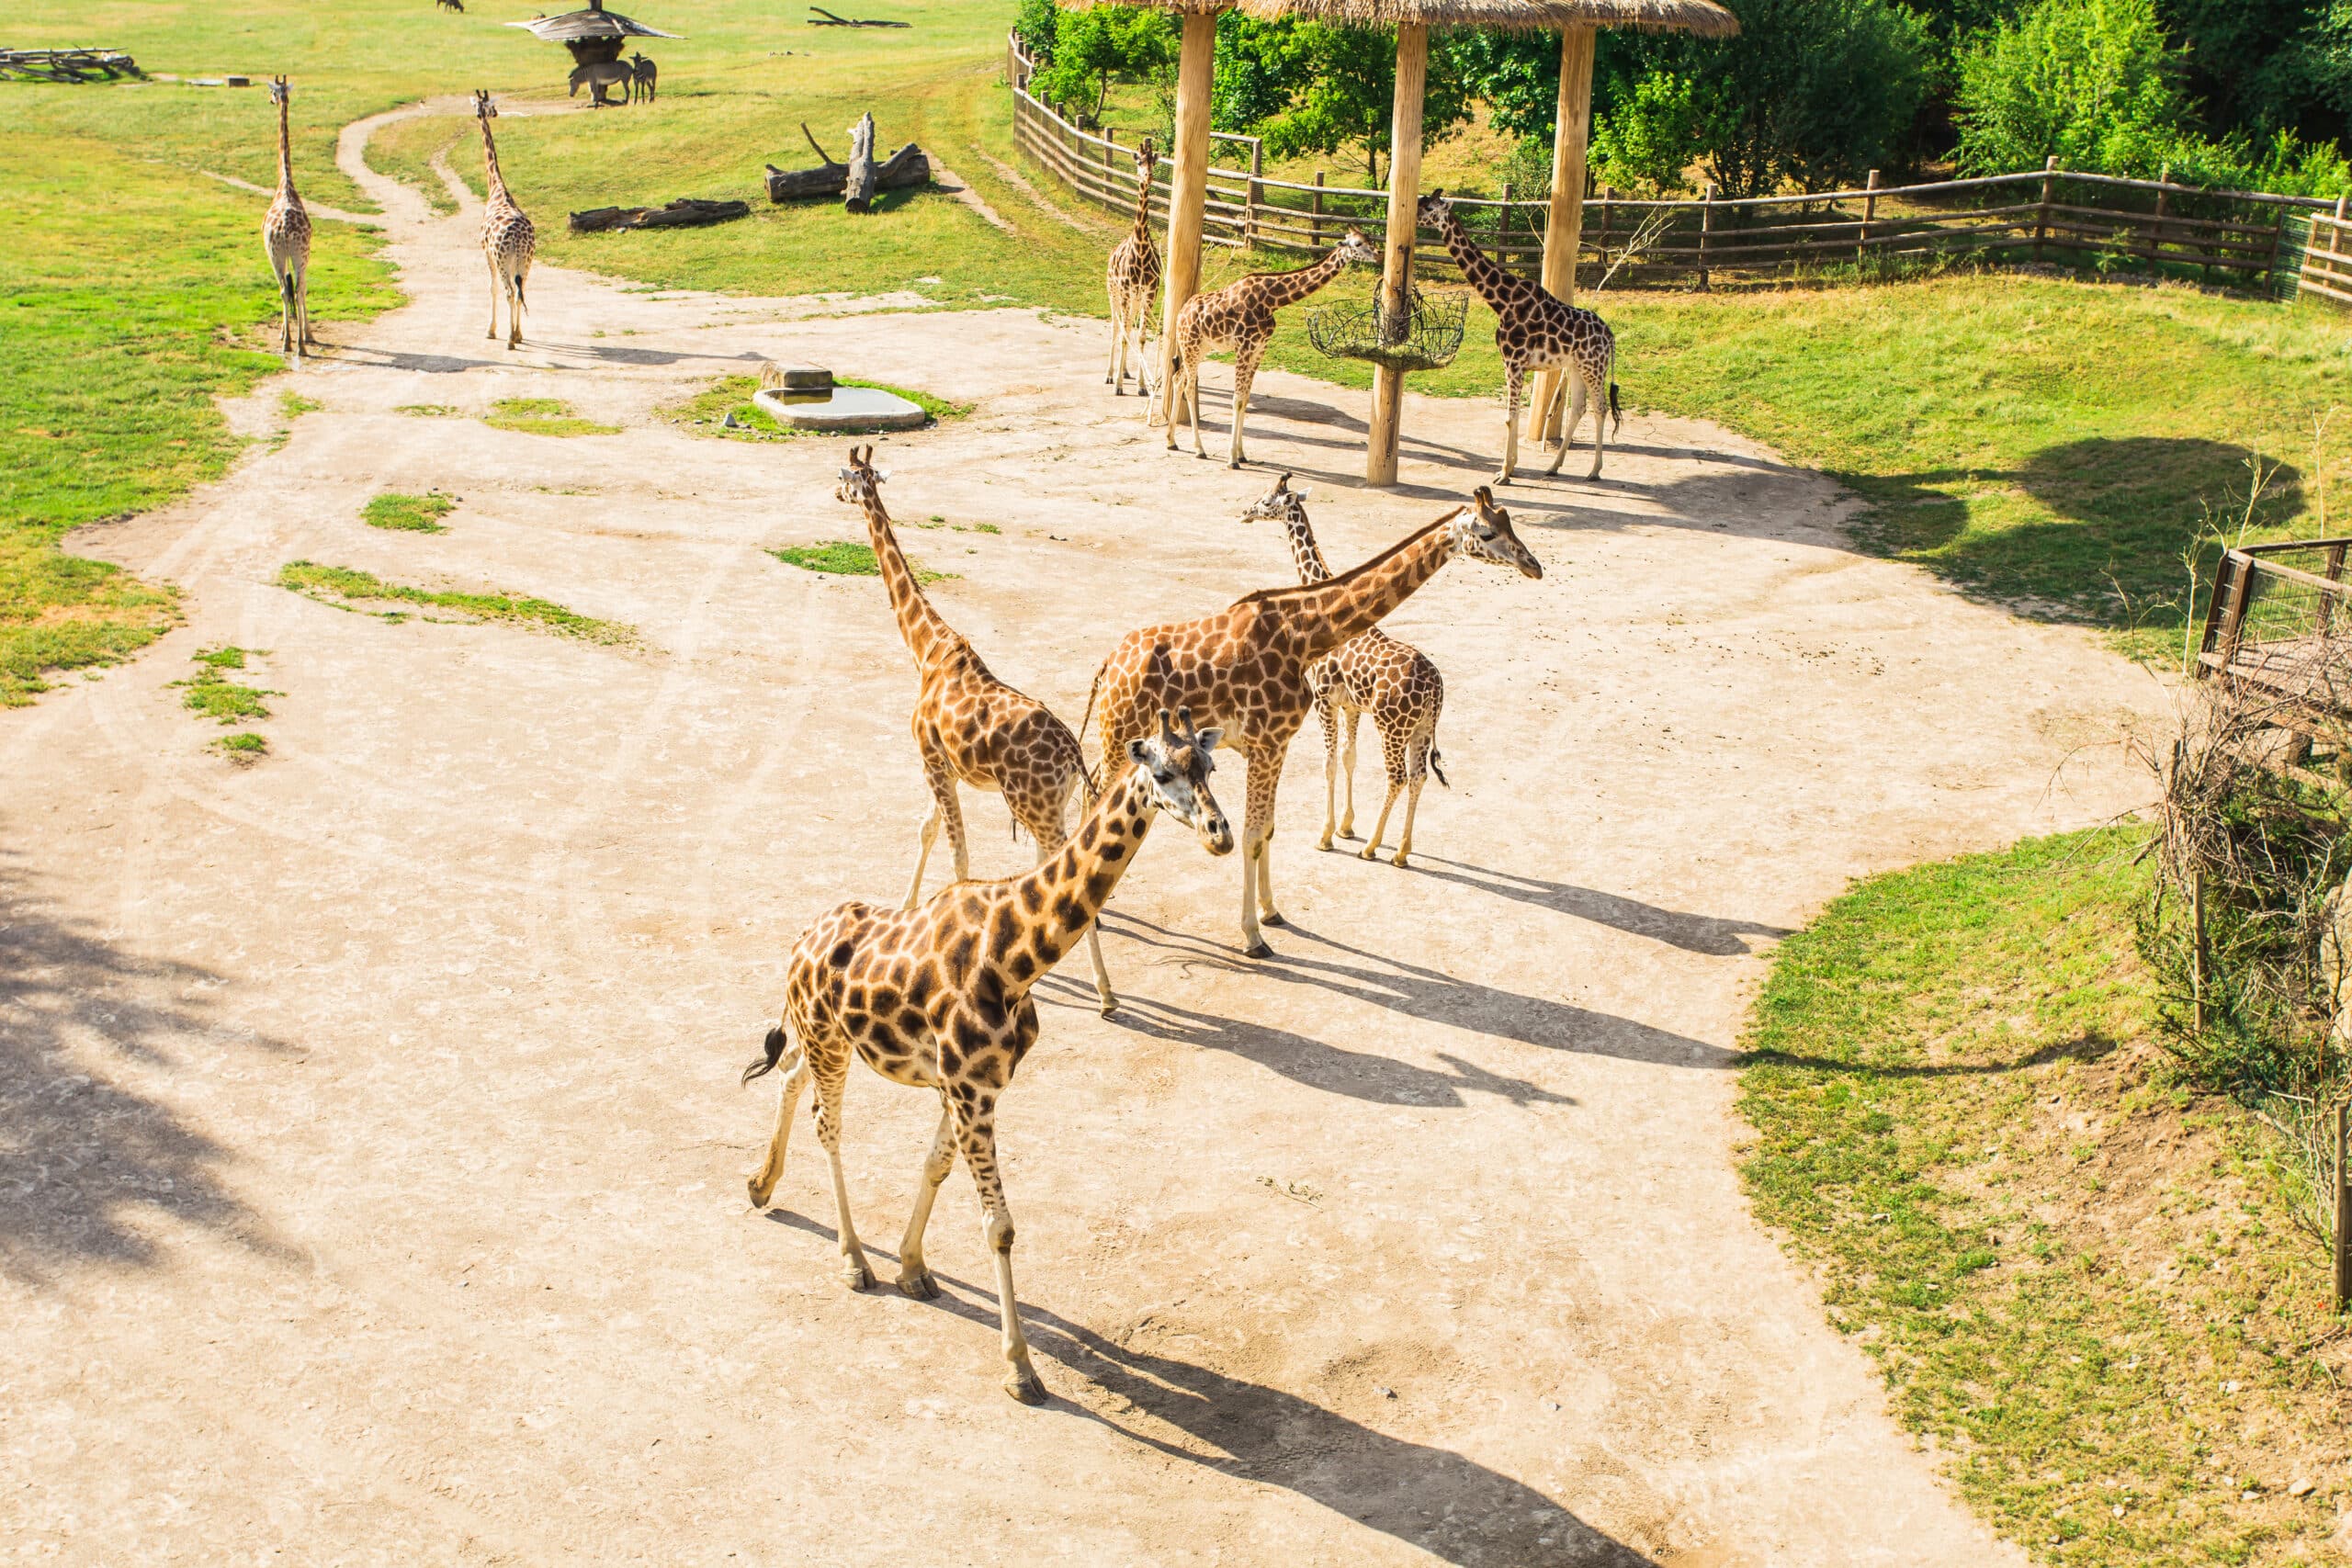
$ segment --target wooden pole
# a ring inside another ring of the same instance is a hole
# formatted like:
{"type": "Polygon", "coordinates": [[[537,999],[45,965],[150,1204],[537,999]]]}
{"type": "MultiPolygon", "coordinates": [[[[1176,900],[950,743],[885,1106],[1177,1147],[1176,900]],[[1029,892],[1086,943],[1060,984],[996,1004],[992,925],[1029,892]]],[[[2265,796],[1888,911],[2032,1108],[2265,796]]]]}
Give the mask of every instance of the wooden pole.
{"type": "Polygon", "coordinates": [[[1163,313],[1158,384],[1162,393],[1150,423],[1174,416],[1166,400],[1175,350],[1174,319],[1198,289],[1210,139],[1209,118],[1216,19],[1213,14],[1187,13],[1183,19],[1177,94],[1172,168],[1169,194],[1169,223],[1164,279],[1163,313]]]}
{"type": "Polygon", "coordinates": [[[1715,185],[1710,180],[1703,187],[1698,254],[1698,287],[1702,292],[1710,288],[1709,255],[1710,239],[1713,230],[1713,209],[1715,197],[1715,185]]]}
{"type": "MultiPolygon", "coordinates": [[[[1563,30],[1551,187],[1541,275],[1542,288],[1568,304],[1575,303],[1576,267],[1581,238],[1582,204],[1586,183],[1591,92],[1596,33],[1590,27],[1572,27],[1563,30]]],[[[1525,436],[1537,444],[1558,437],[1562,412],[1550,409],[1558,378],[1555,372],[1540,372],[1533,379],[1525,436]]]]}
{"type": "Polygon", "coordinates": [[[2050,220],[2055,172],[2058,164],[2056,155],[2047,157],[2041,189],[2040,204],[2033,243],[2033,258],[2036,263],[2043,261],[2045,242],[2050,220]]]}
{"type": "Polygon", "coordinates": [[[1312,198],[1312,217],[1310,220],[1310,247],[1319,253],[1322,242],[1322,217],[1324,210],[1324,189],[1326,182],[1325,171],[1317,169],[1315,175],[1314,183],[1315,188],[1312,198]]]}
{"type": "Polygon", "coordinates": [[[2334,1283],[2335,1311],[2344,1312],[2352,1302],[2352,1241],[2346,1238],[2352,1231],[2352,1185],[2346,1181],[2347,1107],[2339,1103],[2335,1116],[2335,1190],[2334,1283]]]}
{"type": "MultiPolygon", "coordinates": [[[[1409,308],[1422,139],[1423,97],[1426,79],[1428,28],[1425,25],[1405,24],[1398,26],[1393,107],[1391,161],[1381,307],[1387,319],[1401,321],[1409,308]]],[[[1404,373],[1386,366],[1375,366],[1365,478],[1370,485],[1387,486],[1396,483],[1404,373]]]]}
{"type": "Polygon", "coordinates": [[[1881,171],[1875,168],[1869,171],[1866,186],[1865,209],[1862,225],[1858,239],[1857,260],[1858,264],[1865,260],[1871,237],[1871,226],[1874,220],[1878,191],[1881,184],[1881,171]]]}
{"type": "Polygon", "coordinates": [[[1262,140],[1252,137],[1250,145],[1250,175],[1247,186],[1243,243],[1245,250],[1253,250],[1256,243],[1259,209],[1263,202],[1262,170],[1262,140]]]}

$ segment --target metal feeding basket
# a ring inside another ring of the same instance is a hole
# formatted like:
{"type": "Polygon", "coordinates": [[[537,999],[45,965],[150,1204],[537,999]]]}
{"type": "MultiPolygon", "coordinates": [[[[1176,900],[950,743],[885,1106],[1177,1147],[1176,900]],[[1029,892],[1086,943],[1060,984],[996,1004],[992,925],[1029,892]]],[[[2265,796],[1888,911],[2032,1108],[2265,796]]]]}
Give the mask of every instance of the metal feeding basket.
{"type": "Polygon", "coordinates": [[[1393,312],[1382,310],[1376,296],[1363,302],[1333,301],[1315,308],[1308,313],[1307,331],[1312,344],[1326,355],[1363,360],[1398,371],[1422,371],[1448,366],[1457,355],[1464,334],[1468,295],[1463,290],[1426,296],[1415,288],[1407,310],[1393,312]]]}

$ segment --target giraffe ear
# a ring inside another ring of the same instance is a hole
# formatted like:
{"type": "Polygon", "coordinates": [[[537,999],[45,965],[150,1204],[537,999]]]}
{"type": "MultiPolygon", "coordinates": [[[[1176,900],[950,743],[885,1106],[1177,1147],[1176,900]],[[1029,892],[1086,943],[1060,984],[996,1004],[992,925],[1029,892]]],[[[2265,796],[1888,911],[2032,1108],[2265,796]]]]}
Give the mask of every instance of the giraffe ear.
{"type": "Polygon", "coordinates": [[[1138,765],[1147,765],[1148,761],[1148,752],[1144,741],[1138,739],[1129,740],[1126,744],[1126,751],[1130,761],[1138,765]]]}
{"type": "Polygon", "coordinates": [[[1311,494],[1311,487],[1300,486],[1290,492],[1293,497],[1302,501],[1307,499],[1311,494]]]}
{"type": "Polygon", "coordinates": [[[1222,727],[1213,727],[1206,729],[1198,731],[1194,738],[1194,743],[1198,750],[1204,753],[1213,751],[1219,743],[1222,737],[1222,727]]]}

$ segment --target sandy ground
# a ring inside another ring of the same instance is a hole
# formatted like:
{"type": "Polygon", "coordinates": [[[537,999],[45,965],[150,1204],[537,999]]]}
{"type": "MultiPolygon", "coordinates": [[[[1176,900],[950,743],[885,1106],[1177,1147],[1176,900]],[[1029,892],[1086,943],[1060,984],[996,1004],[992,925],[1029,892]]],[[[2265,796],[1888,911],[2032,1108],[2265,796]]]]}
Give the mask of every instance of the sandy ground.
{"type": "MultiPolygon", "coordinates": [[[[936,389],[977,412],[883,447],[898,513],[1002,530],[909,532],[940,605],[1006,676],[1076,718],[1095,661],[1130,625],[1208,610],[1289,571],[1281,536],[1236,516],[1269,479],[1170,454],[1100,386],[1103,328],[1016,312],[853,317],[834,304],[640,292],[542,267],[523,352],[491,345],[474,211],[433,222],[413,196],[357,168],[357,132],[345,160],[384,202],[410,305],[236,412],[263,429],[285,384],[325,405],[218,487],[74,545],[187,586],[188,626],[133,664],[0,716],[0,1558],[122,1562],[1985,1564],[2014,1562],[1886,1417],[1875,1373],[1741,1200],[1732,1051],[1767,948],[1855,875],[2109,817],[2143,793],[2112,740],[2162,694],[2083,635],[2022,623],[1845,547],[1835,488],[1716,428],[1635,414],[1601,484],[1538,479],[1506,492],[1546,578],[1453,565],[1390,621],[1444,669],[1450,791],[1429,790],[1414,871],[1314,852],[1322,763],[1312,727],[1292,756],[1272,870],[1291,925],[1259,964],[1236,953],[1237,867],[1165,829],[1117,896],[1104,944],[1127,1010],[1099,1020],[1080,964],[1043,987],[1045,1032],[1001,1113],[1023,1304],[1051,1404],[1006,1400],[969,1182],[954,1176],[932,1231],[938,1304],[836,1284],[823,1161],[804,1129],[771,1214],[747,1212],[741,1181],[770,1126],[774,1089],[736,1085],[776,1008],[790,940],[833,901],[899,892],[924,797],[904,721],[914,682],[876,581],[802,574],[763,547],[858,534],[831,491],[836,444],[700,440],[653,418],[656,405],[773,355],[936,389]],[[619,650],[494,626],[379,621],[271,586],[300,557],[415,582],[527,591],[642,631],[619,650]],[[241,769],[167,685],[216,642],[262,649],[271,757],[241,769]],[[626,434],[559,441],[395,408],[555,396],[626,434]],[[464,498],[441,536],[363,527],[368,495],[439,487],[464,498]]],[[[1438,513],[1491,464],[1500,416],[1491,402],[1413,402],[1402,491],[1358,491],[1363,395],[1268,374],[1252,452],[1301,473],[1331,556],[1356,560],[1438,513]]],[[[886,1275],[934,1111],[863,1072],[849,1097],[847,1157],[861,1226],[886,1275]]],[[[1026,865],[994,798],[967,797],[979,874],[1026,865]]]]}

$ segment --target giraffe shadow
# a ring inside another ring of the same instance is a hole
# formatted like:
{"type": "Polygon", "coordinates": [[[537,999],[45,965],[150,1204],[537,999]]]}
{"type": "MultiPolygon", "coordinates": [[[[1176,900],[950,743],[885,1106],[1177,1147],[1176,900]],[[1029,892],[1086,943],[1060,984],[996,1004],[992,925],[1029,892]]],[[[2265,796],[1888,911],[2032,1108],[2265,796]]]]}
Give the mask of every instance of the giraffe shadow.
{"type": "Polygon", "coordinates": [[[1410,1017],[1544,1048],[1667,1066],[1724,1069],[1743,1065],[1743,1054],[1620,1016],[1495,987],[1365,952],[1290,922],[1270,933],[1270,942],[1282,943],[1272,957],[1257,962],[1132,916],[1105,917],[1106,925],[1152,933],[1136,939],[1170,953],[1158,962],[1188,970],[1195,965],[1316,987],[1410,1017]],[[1295,950],[1301,940],[1365,963],[1357,964],[1295,950]]]}
{"type": "Polygon", "coordinates": [[[1788,929],[1742,919],[1707,916],[1664,908],[1624,896],[1498,871],[1417,852],[1410,865],[1420,874],[1487,894],[1553,910],[1633,934],[1652,938],[1685,951],[1713,956],[1746,956],[1756,950],[1746,938],[1772,942],[1792,934],[1788,929]]]}
{"type": "MultiPolygon", "coordinates": [[[[1097,1400],[1057,1398],[1046,1410],[1096,1423],[1159,1455],[1261,1485],[1282,1489],[1445,1562],[1464,1566],[1510,1563],[1515,1568],[1658,1568],[1655,1559],[1593,1528],[1542,1492],[1448,1450],[1393,1437],[1303,1396],[1109,1337],[1023,1299],[1019,1309],[1031,1349],[1100,1391],[1097,1400]]],[[[994,1335],[999,1320],[993,1293],[933,1269],[944,1292],[931,1305],[994,1335]]],[[[781,1210],[770,1210],[773,1222],[831,1241],[832,1227],[781,1210]]],[[[869,1244],[868,1256],[896,1262],[895,1254],[869,1244]]]]}

